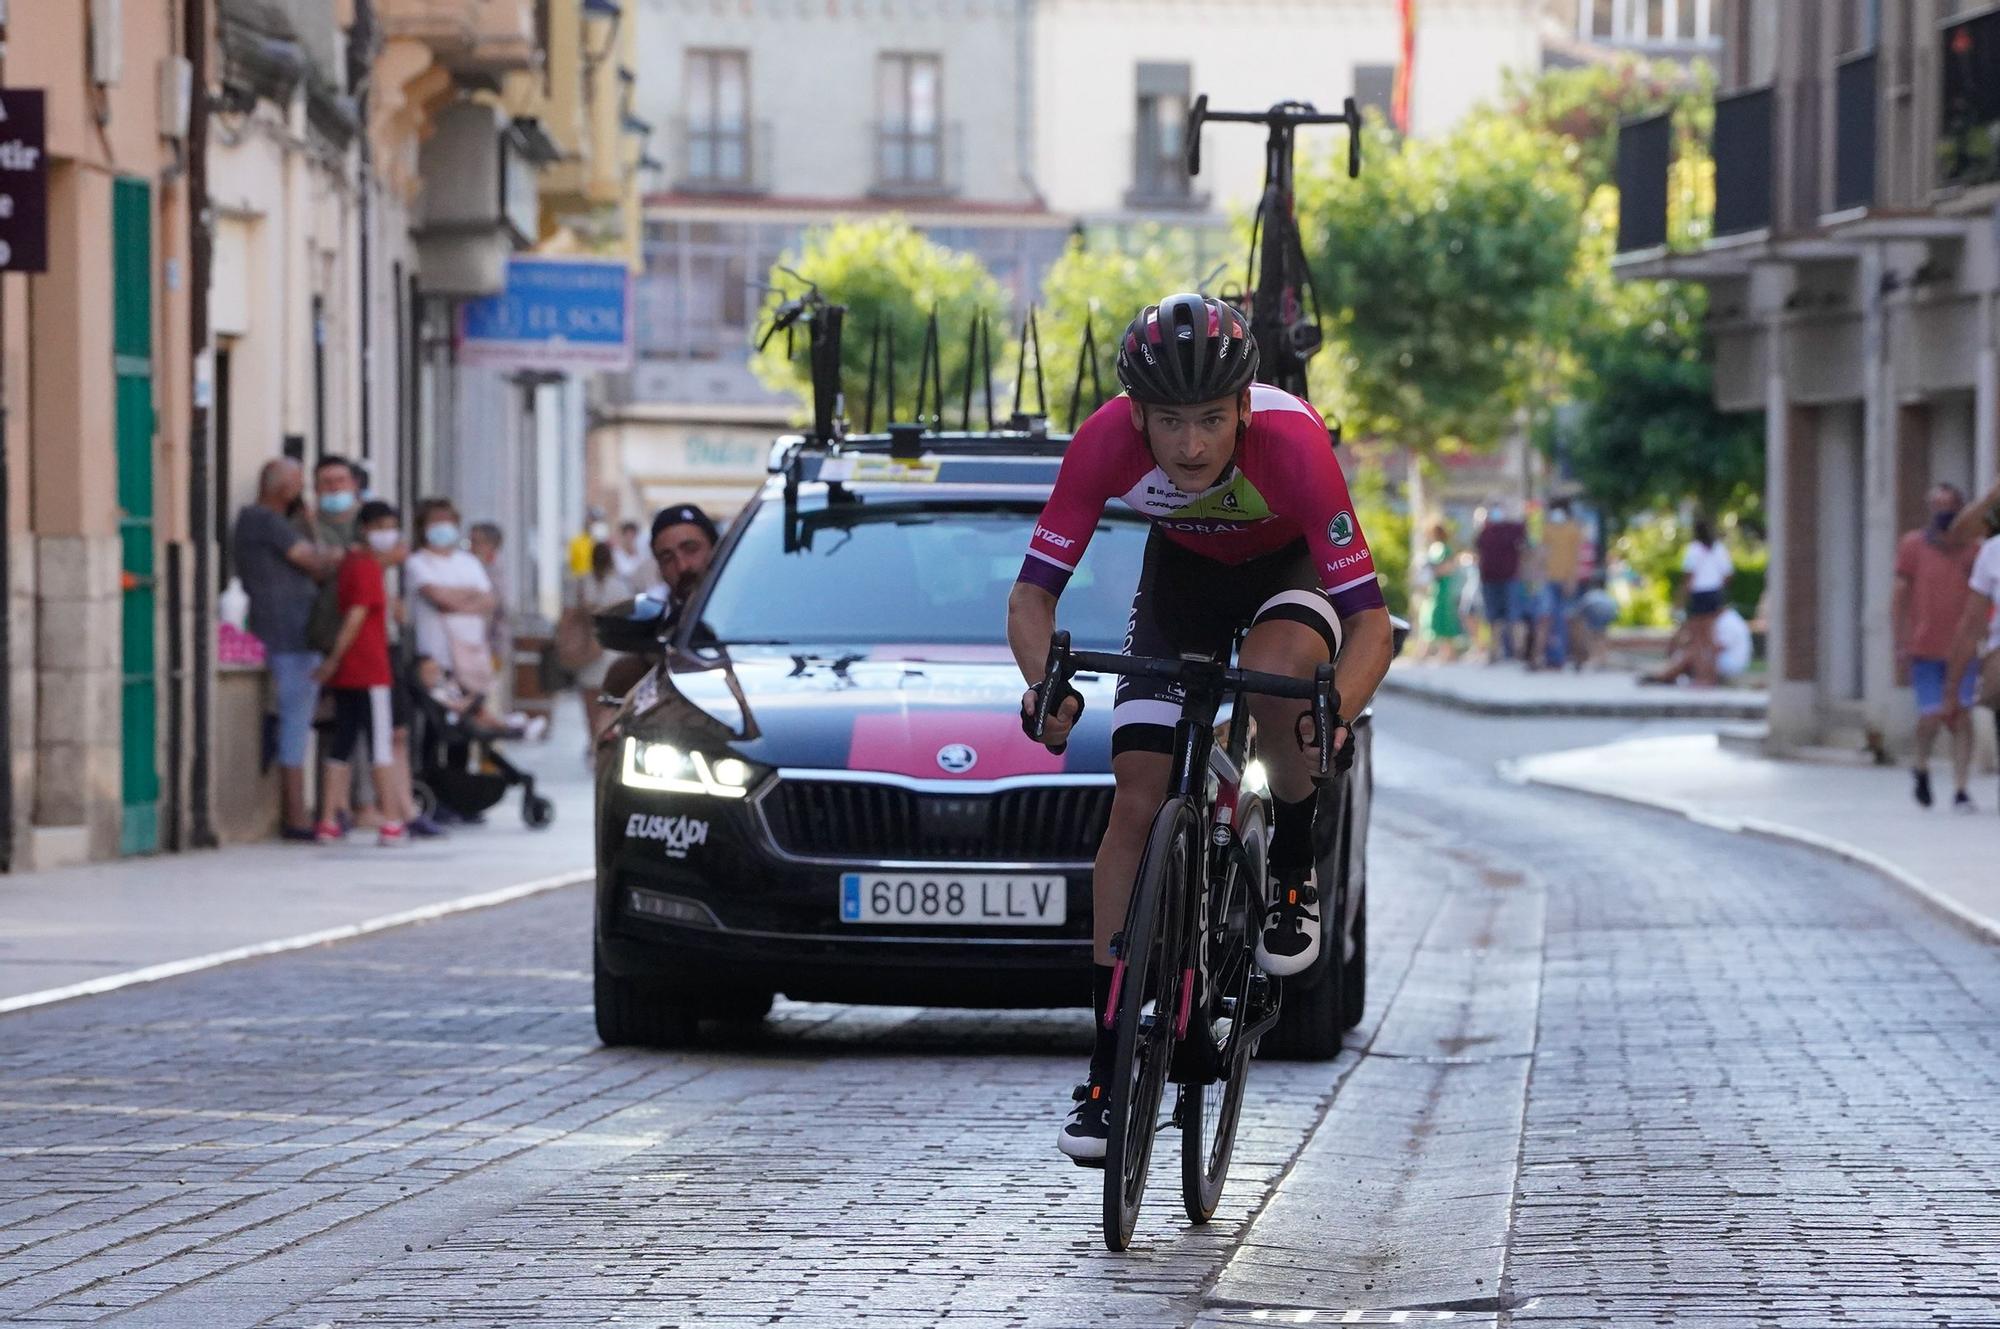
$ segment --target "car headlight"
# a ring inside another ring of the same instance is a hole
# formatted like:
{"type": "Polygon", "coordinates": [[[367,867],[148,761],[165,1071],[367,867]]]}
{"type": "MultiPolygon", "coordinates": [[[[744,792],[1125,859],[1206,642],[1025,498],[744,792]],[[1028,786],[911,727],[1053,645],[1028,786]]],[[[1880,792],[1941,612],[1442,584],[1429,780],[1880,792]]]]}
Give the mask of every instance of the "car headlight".
{"type": "Polygon", "coordinates": [[[1267,771],[1262,762],[1258,760],[1252,760],[1245,766],[1241,779],[1241,787],[1250,792],[1260,794],[1267,793],[1269,788],[1267,771]]]}
{"type": "Polygon", "coordinates": [[[736,798],[744,797],[757,774],[752,764],[732,756],[712,760],[699,751],[685,750],[668,743],[650,741],[628,736],[625,740],[620,779],[625,788],[736,798]]]}

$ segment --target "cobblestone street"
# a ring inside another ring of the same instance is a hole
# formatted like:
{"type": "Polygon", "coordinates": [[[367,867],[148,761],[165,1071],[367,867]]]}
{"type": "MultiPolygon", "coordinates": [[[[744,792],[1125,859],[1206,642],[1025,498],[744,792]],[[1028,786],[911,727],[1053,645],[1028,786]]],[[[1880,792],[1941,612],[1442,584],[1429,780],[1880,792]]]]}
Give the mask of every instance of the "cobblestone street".
{"type": "Polygon", "coordinates": [[[1188,1227],[1173,1196],[1179,1139],[1165,1135],[1134,1251],[1109,1255],[1098,1236],[1098,1180],[1055,1154],[1058,1115],[1088,1043],[1087,1017],[781,1004],[763,1031],[677,1055],[604,1051],[591,1032],[587,892],[571,889],[398,931],[0,1017],[0,1321],[305,1326],[361,1324],[1223,1324],[1440,1320],[1461,1324],[2000,1325],[1999,956],[1863,870],[1809,853],[1548,791],[1510,787],[1458,757],[1413,702],[1407,734],[1385,727],[1371,878],[1371,1012],[1336,1063],[1259,1063],[1222,1213],[1206,1230],[1188,1227]]]}

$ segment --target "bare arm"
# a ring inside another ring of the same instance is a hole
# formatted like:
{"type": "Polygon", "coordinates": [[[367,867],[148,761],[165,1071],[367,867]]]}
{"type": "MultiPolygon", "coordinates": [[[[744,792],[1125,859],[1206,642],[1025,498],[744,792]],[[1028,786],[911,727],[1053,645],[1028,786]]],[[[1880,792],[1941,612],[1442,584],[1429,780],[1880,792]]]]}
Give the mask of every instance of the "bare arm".
{"type": "Polygon", "coordinates": [[[1996,483],[1977,499],[1965,505],[1945,532],[1943,539],[1945,544],[1953,546],[1960,545],[1973,541],[1982,534],[1986,516],[2000,500],[2000,483],[1996,483]]]}
{"type": "Polygon", "coordinates": [[[1387,608],[1370,608],[1343,620],[1343,644],[1335,669],[1335,682],[1344,715],[1351,718],[1365,709],[1372,700],[1390,667],[1394,651],[1393,626],[1387,608]]]}
{"type": "Polygon", "coordinates": [[[359,634],[367,616],[367,606],[357,605],[347,610],[333,646],[314,676],[323,683],[333,676],[341,659],[359,634]]]}
{"type": "Polygon", "coordinates": [[[309,540],[298,540],[286,551],[285,557],[288,562],[316,580],[323,580],[337,570],[342,555],[330,551],[323,553],[309,540]]]}
{"type": "Polygon", "coordinates": [[[1892,642],[1897,660],[1900,664],[1908,658],[1908,626],[1910,581],[1908,577],[1899,575],[1895,579],[1891,603],[1892,642]]]}
{"type": "Polygon", "coordinates": [[[1962,709],[1959,704],[1960,694],[1956,682],[1978,653],[1978,647],[1994,608],[1994,599],[1976,591],[1968,595],[1961,621],[1947,661],[1944,715],[1954,719],[1962,709]]]}
{"type": "Polygon", "coordinates": [[[416,593],[445,613],[490,614],[497,603],[491,592],[469,587],[456,587],[427,583],[416,593]]]}
{"type": "MultiPolygon", "coordinates": [[[[1007,628],[1008,642],[1024,678],[1031,686],[1042,681],[1055,625],[1056,596],[1043,588],[1024,582],[1016,582],[1009,595],[1007,628]]],[[[1080,708],[1067,700],[1056,712],[1052,712],[1045,730],[1045,742],[1052,747],[1065,743],[1080,708]]],[[[1024,692],[1022,707],[1024,716],[1033,714],[1034,695],[1024,692]]]]}

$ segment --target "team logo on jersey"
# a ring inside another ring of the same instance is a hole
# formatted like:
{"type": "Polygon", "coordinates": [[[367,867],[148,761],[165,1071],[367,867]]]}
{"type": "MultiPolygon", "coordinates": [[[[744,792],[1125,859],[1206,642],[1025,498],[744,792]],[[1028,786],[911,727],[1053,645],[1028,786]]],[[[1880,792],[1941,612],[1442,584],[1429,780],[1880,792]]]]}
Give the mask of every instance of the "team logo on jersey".
{"type": "Polygon", "coordinates": [[[1222,497],[1222,508],[1231,511],[1240,511],[1241,505],[1237,494],[1234,489],[1225,491],[1222,497]]]}
{"type": "Polygon", "coordinates": [[[1328,523],[1327,534],[1329,541],[1336,547],[1345,547],[1354,541],[1356,533],[1354,520],[1350,512],[1343,510],[1336,514],[1328,523]]]}

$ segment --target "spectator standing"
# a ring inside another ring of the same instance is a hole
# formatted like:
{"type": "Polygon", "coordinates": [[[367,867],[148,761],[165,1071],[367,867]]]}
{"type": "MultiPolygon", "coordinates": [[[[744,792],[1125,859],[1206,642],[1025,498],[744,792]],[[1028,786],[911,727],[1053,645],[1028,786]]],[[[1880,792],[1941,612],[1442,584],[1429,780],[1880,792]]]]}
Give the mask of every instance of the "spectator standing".
{"type": "Polygon", "coordinates": [[[1680,598],[1685,609],[1693,681],[1700,686],[1713,686],[1720,682],[1716,662],[1717,642],[1715,634],[1716,617],[1724,607],[1724,592],[1735,567],[1728,550],[1718,539],[1712,522],[1705,516],[1695,519],[1693,539],[1683,552],[1681,568],[1684,575],[1680,598]]]}
{"type": "Polygon", "coordinates": [[[622,523],[611,548],[616,573],[638,592],[657,584],[659,579],[650,552],[641,545],[641,528],[637,522],[628,520],[622,523]]]}
{"type": "Polygon", "coordinates": [[[1970,590],[1969,582],[1979,550],[1971,540],[1953,540],[1951,530],[1966,501],[1958,487],[1940,481],[1926,496],[1931,517],[1924,527],[1903,534],[1897,548],[1890,624],[1899,669],[1907,668],[1918,711],[1913,788],[1914,799],[1925,808],[1934,804],[1929,762],[1940,730],[1950,730],[1957,811],[1974,811],[1968,788],[1973,749],[1970,708],[1976,701],[1977,675],[1969,661],[1954,672],[1948,663],[1970,590]],[[1947,692],[1956,692],[1959,704],[1948,722],[1945,717],[1947,692]]]}
{"type": "Polygon", "coordinates": [[[479,522],[470,527],[469,550],[486,571],[494,603],[489,619],[488,637],[499,681],[504,685],[510,681],[514,654],[511,582],[501,558],[505,534],[495,522],[479,522]]]}
{"type": "MultiPolygon", "coordinates": [[[[1994,709],[1996,734],[2000,736],[2000,534],[1995,534],[1980,544],[1969,580],[1969,591],[1947,666],[1948,676],[1967,669],[1978,659],[1978,703],[1994,709]]],[[[1977,523],[1996,511],[1993,506],[2000,498],[2000,484],[1976,505],[1976,515],[1963,513],[1953,528],[1954,533],[1979,529],[1977,523]]],[[[1945,719],[1952,722],[1965,709],[1960,691],[1945,690],[1945,719]]]]}
{"type": "MultiPolygon", "coordinates": [[[[397,775],[394,753],[393,675],[389,659],[385,570],[400,561],[403,553],[399,513],[387,503],[373,501],[361,506],[358,523],[362,541],[342,560],[336,582],[343,618],[338,638],[314,677],[332,692],[335,713],[334,734],[329,753],[327,806],[344,805],[355,753],[363,739],[367,740],[382,818],[377,842],[386,847],[405,843],[410,812],[407,783],[397,775]]],[[[339,841],[345,832],[336,820],[323,819],[316,834],[322,842],[339,841]]]]}
{"type": "Polygon", "coordinates": [[[571,577],[579,581],[591,575],[595,547],[611,539],[610,527],[603,508],[593,505],[587,509],[584,525],[568,544],[568,563],[571,577]]]}
{"type": "Polygon", "coordinates": [[[281,778],[283,838],[308,841],[314,837],[305,795],[305,765],[319,693],[315,673],[324,658],[307,643],[307,628],[319,595],[318,579],[329,577],[334,565],[286,518],[302,494],[304,479],[300,465],[287,457],[268,461],[260,472],[257,502],[240,510],[231,537],[238,576],[250,600],[248,628],[264,645],[277,713],[277,759],[281,778]]]}
{"type": "Polygon", "coordinates": [[[1543,530],[1543,572],[1545,583],[1542,592],[1547,627],[1543,658],[1548,667],[1559,669],[1566,663],[1570,651],[1569,620],[1571,607],[1578,593],[1583,553],[1583,530],[1574,519],[1570,501],[1561,497],[1551,504],[1543,530]]]}
{"type": "Polygon", "coordinates": [[[1459,552],[1452,547],[1448,526],[1441,520],[1431,527],[1431,540],[1426,552],[1426,564],[1430,573],[1432,592],[1426,619],[1426,655],[1438,651],[1446,661],[1456,659],[1465,631],[1458,609],[1462,583],[1459,552]]]}
{"type": "MultiPolygon", "coordinates": [[[[637,593],[617,572],[610,545],[602,542],[594,548],[590,574],[574,583],[573,605],[588,615],[594,615],[634,598],[637,593]]],[[[585,714],[589,740],[586,747],[586,760],[594,760],[596,739],[614,711],[600,702],[607,674],[616,658],[601,649],[576,672],[576,683],[585,714]]]]}
{"type": "Polygon", "coordinates": [[[422,546],[408,558],[403,573],[410,604],[416,652],[438,661],[468,693],[490,693],[494,680],[491,621],[498,602],[485,563],[460,546],[462,530],[455,505],[448,499],[430,497],[419,505],[415,527],[422,546]]]}
{"type": "Polygon", "coordinates": [[[1491,632],[1487,662],[1516,658],[1519,653],[1516,641],[1516,630],[1525,613],[1523,590],[1520,580],[1521,565],[1527,546],[1526,526],[1513,518],[1496,503],[1483,510],[1483,522],[1475,538],[1483,611],[1491,632]]]}

